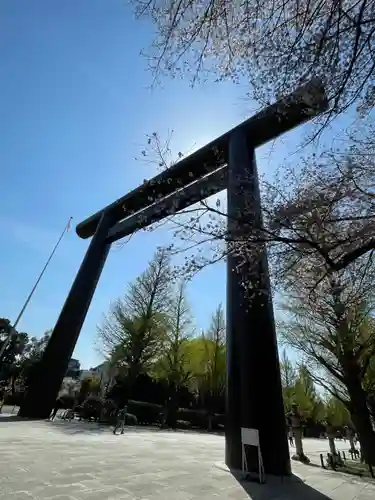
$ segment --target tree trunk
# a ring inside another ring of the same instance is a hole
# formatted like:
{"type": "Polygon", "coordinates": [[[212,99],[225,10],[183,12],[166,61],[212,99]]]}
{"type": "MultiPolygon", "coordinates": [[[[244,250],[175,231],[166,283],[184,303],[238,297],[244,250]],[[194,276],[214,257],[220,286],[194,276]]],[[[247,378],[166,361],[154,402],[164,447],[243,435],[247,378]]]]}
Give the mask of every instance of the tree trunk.
{"type": "Polygon", "coordinates": [[[335,441],[333,437],[328,437],[330,452],[334,457],[337,455],[337,451],[335,445],[335,441]]]}
{"type": "Polygon", "coordinates": [[[177,388],[175,384],[171,383],[169,390],[169,396],[167,404],[167,413],[166,422],[167,426],[175,430],[177,426],[178,401],[177,392],[177,388]]]}
{"type": "Polygon", "coordinates": [[[16,381],[15,377],[12,377],[11,382],[11,393],[13,397],[16,391],[15,385],[16,381]]]}
{"type": "Polygon", "coordinates": [[[210,411],[210,413],[208,415],[208,431],[211,432],[212,430],[212,424],[213,416],[210,411]]]}
{"type": "Polygon", "coordinates": [[[301,429],[294,428],[294,438],[295,442],[296,454],[299,458],[303,458],[304,456],[303,446],[302,439],[302,433],[301,429]]]}
{"type": "Polygon", "coordinates": [[[372,425],[370,413],[367,403],[367,397],[358,378],[354,378],[346,383],[351,403],[351,415],[352,421],[356,429],[363,454],[365,460],[368,464],[375,465],[375,433],[372,425]]]}
{"type": "Polygon", "coordinates": [[[372,397],[368,399],[368,405],[370,414],[370,418],[372,423],[373,428],[375,429],[375,396],[372,396],[372,397]]]}
{"type": "Polygon", "coordinates": [[[356,449],[355,442],[353,437],[349,437],[350,449],[350,450],[354,452],[356,449]]]}

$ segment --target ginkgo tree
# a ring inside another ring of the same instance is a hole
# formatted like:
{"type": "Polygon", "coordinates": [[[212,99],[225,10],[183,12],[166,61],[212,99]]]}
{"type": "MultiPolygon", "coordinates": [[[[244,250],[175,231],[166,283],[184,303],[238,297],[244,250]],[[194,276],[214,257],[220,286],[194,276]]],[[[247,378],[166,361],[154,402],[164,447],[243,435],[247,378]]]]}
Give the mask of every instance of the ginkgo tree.
{"type": "Polygon", "coordinates": [[[182,281],[176,287],[174,297],[171,301],[170,308],[166,323],[166,333],[162,343],[160,355],[152,367],[151,372],[155,377],[167,382],[168,388],[168,421],[174,425],[175,416],[178,408],[178,393],[182,386],[187,386],[193,374],[190,368],[190,362],[189,342],[194,334],[194,329],[191,312],[186,295],[186,284],[182,281]]]}
{"type": "Polygon", "coordinates": [[[226,381],[226,351],[225,332],[226,326],[223,309],[220,303],[212,315],[210,325],[207,331],[202,332],[201,336],[196,341],[196,350],[199,346],[198,356],[196,360],[195,377],[194,376],[196,390],[199,398],[203,406],[209,410],[209,427],[211,427],[213,413],[221,408],[224,397],[226,381]]]}
{"type": "Polygon", "coordinates": [[[281,352],[280,365],[285,411],[290,413],[293,403],[297,405],[299,411],[305,420],[309,420],[313,422],[318,422],[323,420],[324,410],[324,405],[322,399],[318,393],[314,382],[308,370],[304,364],[299,362],[293,364],[288,356],[285,349],[281,352]]]}
{"type": "Polygon", "coordinates": [[[102,323],[98,328],[98,335],[103,351],[109,356],[111,364],[120,367],[126,372],[129,385],[129,394],[137,377],[148,370],[155,361],[160,357],[167,333],[173,281],[171,275],[170,257],[164,249],[160,249],[149,263],[147,269],[129,286],[125,297],[116,300],[110,308],[109,313],[105,315],[102,323]]]}
{"type": "Polygon", "coordinates": [[[286,283],[288,298],[284,301],[283,308],[285,313],[284,320],[279,323],[279,332],[283,341],[303,357],[305,369],[311,378],[344,404],[350,413],[352,421],[358,433],[364,456],[369,463],[375,464],[375,433],[373,429],[366,383],[368,370],[375,355],[375,325],[371,315],[374,309],[373,274],[369,255],[366,259],[358,260],[343,272],[322,280],[316,286],[316,270],[313,265],[309,268],[301,267],[299,274],[296,267],[286,283]]]}
{"type": "Polygon", "coordinates": [[[324,419],[332,425],[341,428],[345,426],[350,426],[351,424],[350,414],[348,410],[344,404],[338,399],[332,396],[326,397],[324,408],[324,419]]]}

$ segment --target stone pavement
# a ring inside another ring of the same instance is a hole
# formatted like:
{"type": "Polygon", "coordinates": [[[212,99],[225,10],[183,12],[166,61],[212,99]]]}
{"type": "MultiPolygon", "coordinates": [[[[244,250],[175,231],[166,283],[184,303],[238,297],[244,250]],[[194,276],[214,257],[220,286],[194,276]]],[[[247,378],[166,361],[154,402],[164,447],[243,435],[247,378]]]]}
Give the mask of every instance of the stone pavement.
{"type": "MultiPolygon", "coordinates": [[[[57,421],[53,422],[27,421],[2,414],[0,418],[0,500],[126,500],[206,500],[210,499],[255,500],[329,500],[375,500],[375,484],[356,478],[310,466],[293,464],[294,477],[283,481],[269,477],[266,485],[239,481],[223,468],[224,440],[221,436],[188,432],[177,432],[128,428],[123,436],[114,436],[108,428],[91,423],[57,421]]],[[[319,455],[319,451],[327,451],[328,446],[326,440],[305,440],[306,452],[319,455]]]]}

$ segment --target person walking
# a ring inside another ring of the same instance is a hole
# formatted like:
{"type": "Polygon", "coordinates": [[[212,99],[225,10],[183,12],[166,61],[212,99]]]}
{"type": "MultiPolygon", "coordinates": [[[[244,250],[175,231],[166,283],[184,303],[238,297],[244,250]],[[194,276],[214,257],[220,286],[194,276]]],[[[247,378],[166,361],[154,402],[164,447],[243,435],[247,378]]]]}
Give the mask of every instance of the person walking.
{"type": "Polygon", "coordinates": [[[116,435],[118,429],[120,428],[121,430],[121,434],[124,434],[125,421],[126,421],[127,406],[125,405],[122,410],[119,410],[118,413],[117,421],[115,427],[113,431],[113,434],[116,435]]]}
{"type": "Polygon", "coordinates": [[[5,392],[0,386],[0,413],[2,413],[3,405],[4,407],[5,396],[5,392]]]}
{"type": "Polygon", "coordinates": [[[55,403],[53,410],[50,417],[50,420],[53,421],[56,416],[57,413],[60,408],[61,404],[61,402],[59,398],[58,398],[55,403]]]}
{"type": "Polygon", "coordinates": [[[293,432],[292,428],[289,428],[288,435],[289,442],[290,446],[294,446],[293,433],[293,432]]]}

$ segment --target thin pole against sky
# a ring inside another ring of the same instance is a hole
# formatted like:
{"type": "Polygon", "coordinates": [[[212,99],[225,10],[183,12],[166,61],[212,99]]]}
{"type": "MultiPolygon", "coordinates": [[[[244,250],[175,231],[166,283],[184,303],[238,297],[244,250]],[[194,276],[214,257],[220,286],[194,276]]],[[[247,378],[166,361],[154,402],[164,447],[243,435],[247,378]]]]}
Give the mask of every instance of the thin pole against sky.
{"type": "Polygon", "coordinates": [[[9,333],[0,350],[0,363],[1,361],[5,350],[11,341],[13,336],[16,332],[16,328],[22,317],[32,297],[48,266],[60,243],[64,236],[69,230],[73,217],[70,217],[69,220],[60,236],[51,253],[39,276],[26,300],[12,327],[11,328],[9,333]]]}

